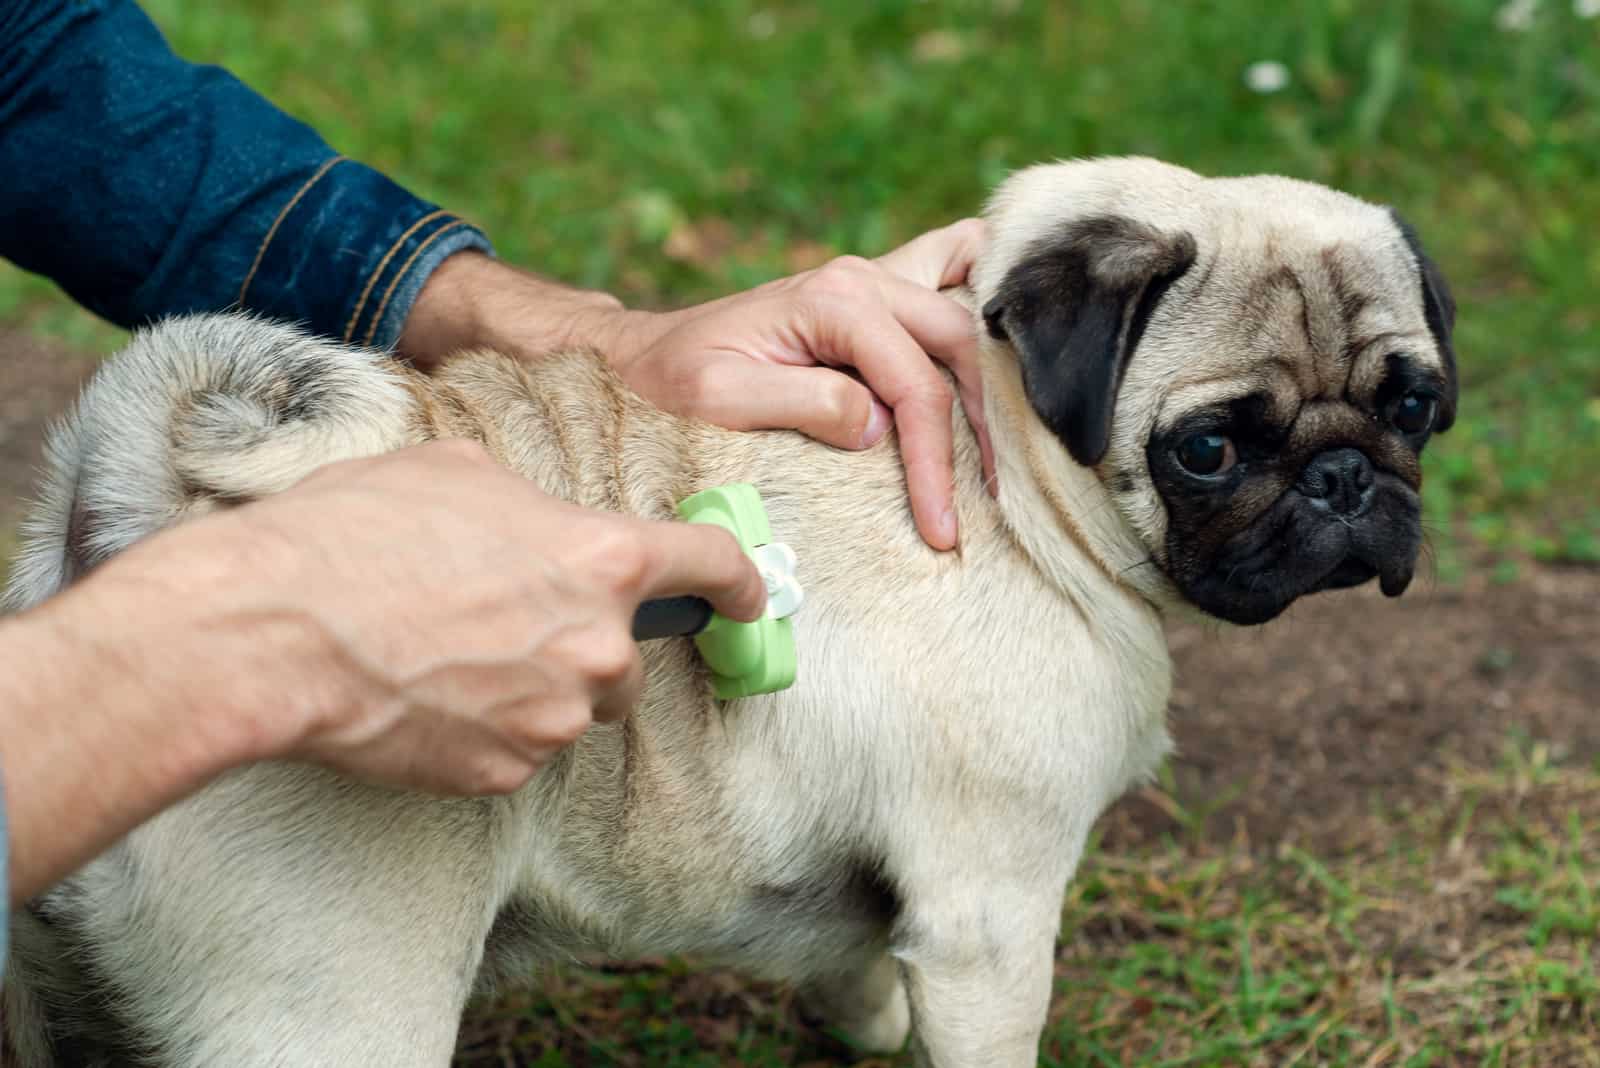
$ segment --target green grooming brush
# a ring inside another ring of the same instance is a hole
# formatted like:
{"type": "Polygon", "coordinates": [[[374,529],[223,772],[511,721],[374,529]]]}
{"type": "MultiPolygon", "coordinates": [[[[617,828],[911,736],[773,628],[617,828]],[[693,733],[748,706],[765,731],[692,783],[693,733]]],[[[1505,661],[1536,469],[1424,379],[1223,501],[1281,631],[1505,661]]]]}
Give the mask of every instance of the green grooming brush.
{"type": "Polygon", "coordinates": [[[693,635],[700,654],[712,671],[714,695],[724,700],[780,691],[794,684],[798,660],[790,617],[799,607],[804,595],[795,579],[795,555],[785,544],[773,542],[766,512],[756,489],[748,484],[740,483],[706,489],[680,502],[677,512],[688,522],[717,524],[730,532],[757,565],[767,586],[768,608],[762,618],[746,624],[715,614],[706,600],[696,597],[664,598],[643,603],[634,618],[633,634],[637,640],[693,635]]]}

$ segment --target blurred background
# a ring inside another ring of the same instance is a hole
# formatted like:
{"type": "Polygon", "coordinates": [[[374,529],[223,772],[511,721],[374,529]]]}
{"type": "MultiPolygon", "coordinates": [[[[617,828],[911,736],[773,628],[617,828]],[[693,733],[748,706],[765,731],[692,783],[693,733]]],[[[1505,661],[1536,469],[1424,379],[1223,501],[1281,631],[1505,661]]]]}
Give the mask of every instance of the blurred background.
{"type": "MultiPolygon", "coordinates": [[[[353,156],[485,227],[506,259],[647,307],[695,302],[849,253],[876,254],[923,230],[974,212],[1007,171],[1040,160],[1094,154],[1150,154],[1215,175],[1270,171],[1323,182],[1401,210],[1456,288],[1463,391],[1460,421],[1425,457],[1433,581],[1393,606],[1359,593],[1317,602],[1258,635],[1173,629],[1181,669],[1172,718],[1182,751],[1159,783],[1115,809],[1067,907],[1058,996],[1040,1064],[1600,1065],[1600,982],[1595,963],[1600,821],[1600,299],[1600,0],[1266,0],[669,2],[480,0],[421,3],[149,0],[145,5],[183,56],[225,66],[353,156]]],[[[459,1064],[834,1064],[847,1054],[796,1018],[785,992],[673,962],[569,969],[475,1013],[464,1030],[459,1064]]],[[[9,529],[38,447],[38,431],[121,335],[72,306],[47,283],[0,266],[0,449],[9,529]]]]}

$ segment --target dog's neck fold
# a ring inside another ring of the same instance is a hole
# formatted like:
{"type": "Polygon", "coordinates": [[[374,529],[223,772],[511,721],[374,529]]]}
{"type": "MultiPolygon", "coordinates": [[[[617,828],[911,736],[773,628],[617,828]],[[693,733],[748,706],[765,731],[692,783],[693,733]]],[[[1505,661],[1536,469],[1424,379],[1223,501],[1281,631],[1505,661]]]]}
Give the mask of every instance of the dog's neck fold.
{"type": "Polygon", "coordinates": [[[1091,620],[1105,615],[1109,589],[1113,601],[1125,601],[1130,606],[1162,608],[1166,581],[1133,530],[1125,522],[1095,470],[1073,462],[1063,446],[1032,413],[1015,356],[1005,343],[982,337],[980,347],[985,416],[995,456],[998,507],[1003,521],[1026,555],[1053,586],[1061,590],[1091,620]]]}

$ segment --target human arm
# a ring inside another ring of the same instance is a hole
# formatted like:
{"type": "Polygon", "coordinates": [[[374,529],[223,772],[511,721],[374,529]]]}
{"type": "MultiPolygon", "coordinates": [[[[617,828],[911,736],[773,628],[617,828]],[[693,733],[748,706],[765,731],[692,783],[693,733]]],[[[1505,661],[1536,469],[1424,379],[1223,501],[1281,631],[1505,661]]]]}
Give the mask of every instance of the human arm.
{"type": "Polygon", "coordinates": [[[696,307],[664,313],[631,312],[603,295],[570,291],[484,256],[464,254],[445,262],[424,285],[399,341],[400,353],[425,368],[460,348],[487,347],[533,359],[564,347],[587,344],[601,353],[635,391],[666,409],[736,429],[793,428],[841,448],[868,448],[897,426],[917,528],[934,548],[952,548],[958,540],[953,505],[951,388],[934,361],[949,368],[978,439],[987,476],[993,476],[993,461],[985,426],[972,320],[966,309],[936,291],[963,282],[984,238],[981,222],[966,220],[922,236],[874,261],[845,256],[820,268],[696,307]]]}
{"type": "Polygon", "coordinates": [[[730,536],[719,529],[587,511],[550,498],[465,443],[449,442],[327,467],[279,496],[177,526],[138,544],[57,597],[0,624],[0,762],[10,839],[10,900],[24,901],[147,818],[234,766],[264,758],[314,761],[362,779],[442,793],[504,793],[516,788],[592,722],[622,715],[639,693],[641,667],[629,629],[641,600],[694,592],[734,619],[754,619],[766,604],[760,577],[730,536]]]}
{"type": "MultiPolygon", "coordinates": [[[[493,343],[531,359],[573,343],[599,346],[640,393],[670,408],[737,427],[792,426],[844,447],[866,447],[888,431],[886,400],[900,425],[918,526],[933,544],[951,545],[949,392],[927,352],[954,369],[971,419],[982,419],[969,320],[933,290],[964,279],[980,233],[974,223],[936,232],[874,262],[850,259],[705,306],[659,315],[625,311],[613,298],[543,282],[479,255],[489,244],[478,230],[331,150],[310,129],[277,111],[224,72],[181,62],[128,0],[0,0],[0,167],[10,177],[0,198],[0,254],[54,279],[91,309],[126,326],[185,311],[235,307],[305,323],[322,334],[387,348],[414,326],[433,325],[432,341],[399,348],[423,364],[465,344],[493,343]],[[466,292],[480,311],[504,300],[489,320],[428,313],[466,292]],[[856,367],[866,386],[826,367],[856,367]]],[[[536,642],[516,625],[534,621],[503,605],[477,624],[521,645],[490,662],[449,660],[459,636],[493,638],[435,615],[460,589],[426,587],[430,561],[388,574],[382,592],[350,586],[404,557],[392,551],[397,516],[418,545],[459,563],[483,530],[460,529],[414,494],[441,491],[404,461],[384,470],[386,491],[355,493],[279,532],[291,567],[242,532],[303,503],[320,483],[153,538],[45,606],[0,623],[0,783],[7,801],[13,898],[27,897],[145,818],[238,763],[267,758],[310,759],[372,779],[449,791],[509,790],[590,720],[624,708],[639,682],[625,608],[645,596],[717,591],[674,571],[670,560],[714,559],[710,542],[659,558],[680,534],[557,537],[562,546],[612,545],[635,562],[581,628],[553,626],[536,642]],[[388,634],[393,619],[409,623],[404,642],[355,655],[351,637],[388,634]],[[331,521],[364,498],[368,525],[331,521]],[[385,609],[355,627],[347,614],[380,603],[385,609]],[[298,535],[319,530],[336,542],[305,547],[298,535]],[[557,674],[527,664],[563,663],[557,674]]],[[[629,523],[567,510],[563,524],[629,523]]],[[[499,560],[530,552],[527,539],[509,538],[499,560]]],[[[718,607],[739,619],[755,612],[736,598],[718,607]]],[[[549,588],[581,606],[587,593],[557,583],[549,588]]],[[[726,562],[755,582],[742,556],[726,562]]]]}
{"type": "Polygon", "coordinates": [[[134,325],[176,313],[237,307],[305,325],[323,336],[398,351],[424,367],[463,347],[490,346],[530,359],[577,345],[602,351],[636,392],[670,410],[737,429],[788,426],[841,448],[867,448],[897,426],[916,525],[935,548],[955,545],[950,387],[934,361],[950,368],[992,474],[970,315],[933,291],[962,282],[981,242],[982,226],[971,220],[932,232],[874,261],[851,257],[705,305],[662,314],[628,311],[613,297],[551,283],[493,260],[483,233],[361,164],[338,155],[309,127],[284,114],[225,71],[180,60],[132,0],[0,0],[0,174],[0,254],[53,279],[86,306],[116,323],[134,325]]]}

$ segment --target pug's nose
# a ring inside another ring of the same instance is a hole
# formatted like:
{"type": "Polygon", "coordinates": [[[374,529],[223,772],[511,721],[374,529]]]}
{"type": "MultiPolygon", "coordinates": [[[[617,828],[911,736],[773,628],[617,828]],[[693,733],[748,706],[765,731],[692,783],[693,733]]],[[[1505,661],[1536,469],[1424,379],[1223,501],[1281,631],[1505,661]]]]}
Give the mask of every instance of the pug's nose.
{"type": "Polygon", "coordinates": [[[1368,457],[1358,449],[1347,447],[1325,451],[1313,457],[1303,470],[1295,486],[1316,507],[1343,518],[1354,518],[1364,513],[1370,505],[1374,493],[1375,473],[1368,457]]]}

